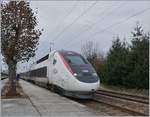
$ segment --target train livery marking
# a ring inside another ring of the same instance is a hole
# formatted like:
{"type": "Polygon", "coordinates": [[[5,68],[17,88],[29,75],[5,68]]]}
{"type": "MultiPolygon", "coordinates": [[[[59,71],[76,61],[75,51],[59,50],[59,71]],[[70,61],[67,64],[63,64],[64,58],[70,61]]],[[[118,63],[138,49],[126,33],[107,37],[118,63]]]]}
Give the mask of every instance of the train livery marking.
{"type": "Polygon", "coordinates": [[[22,73],[22,76],[26,78],[35,82],[37,81],[42,83],[43,82],[47,82],[45,83],[50,85],[48,86],[54,87],[51,89],[57,89],[57,93],[58,92],[66,96],[71,96],[71,97],[87,99],[93,97],[93,93],[99,88],[100,84],[100,79],[92,66],[83,56],[75,52],[71,51],[67,51],[61,50],[63,51],[53,51],[49,53],[49,54],[38,60],[34,66],[32,66],[31,70],[25,73],[22,73]]]}

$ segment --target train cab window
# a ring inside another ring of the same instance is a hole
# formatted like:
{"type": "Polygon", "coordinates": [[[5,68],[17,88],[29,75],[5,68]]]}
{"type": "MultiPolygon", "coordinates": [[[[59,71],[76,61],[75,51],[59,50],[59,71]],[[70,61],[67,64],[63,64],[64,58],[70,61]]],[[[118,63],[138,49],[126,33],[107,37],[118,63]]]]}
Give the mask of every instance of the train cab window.
{"type": "Polygon", "coordinates": [[[55,65],[57,61],[56,60],[55,58],[53,61],[53,65],[55,65]]]}
{"type": "Polygon", "coordinates": [[[89,64],[87,62],[82,56],[78,55],[66,55],[65,58],[69,64],[82,65],[80,64],[84,65],[82,64],[89,64]]]}

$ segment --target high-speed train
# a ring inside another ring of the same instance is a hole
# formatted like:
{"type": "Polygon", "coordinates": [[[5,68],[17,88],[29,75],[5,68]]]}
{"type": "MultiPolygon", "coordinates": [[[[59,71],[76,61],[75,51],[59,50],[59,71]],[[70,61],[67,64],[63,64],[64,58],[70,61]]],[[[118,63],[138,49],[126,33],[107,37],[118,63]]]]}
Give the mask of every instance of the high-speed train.
{"type": "Polygon", "coordinates": [[[38,60],[28,73],[28,75],[31,77],[27,77],[34,80],[40,80],[38,81],[43,82],[44,81],[48,83],[52,90],[55,90],[63,95],[78,98],[92,98],[95,91],[99,88],[100,84],[100,80],[97,74],[92,66],[84,57],[77,53],[75,52],[62,50],[60,51],[53,51],[49,53],[49,54],[38,60]]]}

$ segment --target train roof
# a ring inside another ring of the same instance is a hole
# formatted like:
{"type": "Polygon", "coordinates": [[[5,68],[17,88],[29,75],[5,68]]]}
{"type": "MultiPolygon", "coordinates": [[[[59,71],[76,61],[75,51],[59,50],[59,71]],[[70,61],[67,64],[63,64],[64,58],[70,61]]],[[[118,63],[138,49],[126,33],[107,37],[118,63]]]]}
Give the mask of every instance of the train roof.
{"type": "MultiPolygon", "coordinates": [[[[64,55],[68,55],[73,54],[71,55],[78,54],[78,55],[80,54],[73,51],[63,50],[57,50],[59,51],[53,50],[51,53],[55,54],[53,53],[58,52],[64,55]]],[[[48,59],[49,58],[49,54],[46,55],[38,60],[37,59],[36,64],[40,63],[48,59]]]]}
{"type": "Polygon", "coordinates": [[[73,54],[80,54],[73,51],[61,50],[59,51],[57,51],[64,55],[73,54]]]}

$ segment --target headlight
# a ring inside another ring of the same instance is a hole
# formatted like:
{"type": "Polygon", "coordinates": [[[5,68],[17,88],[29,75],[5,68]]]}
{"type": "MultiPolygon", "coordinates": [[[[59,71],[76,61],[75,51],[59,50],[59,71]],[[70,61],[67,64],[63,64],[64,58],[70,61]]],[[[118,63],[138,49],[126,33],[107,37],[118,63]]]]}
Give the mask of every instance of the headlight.
{"type": "Polygon", "coordinates": [[[91,75],[96,76],[97,76],[97,73],[94,73],[91,75]]]}
{"type": "Polygon", "coordinates": [[[77,76],[77,73],[72,74],[75,76],[77,76]]]}

